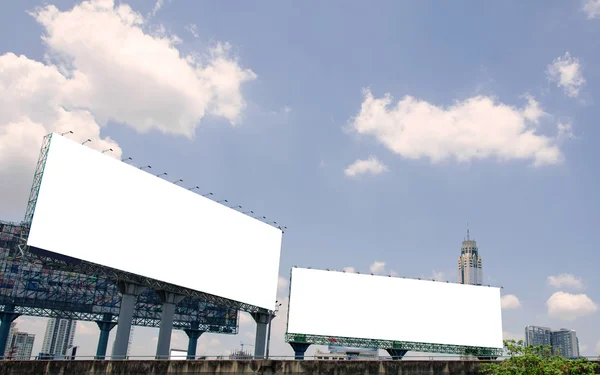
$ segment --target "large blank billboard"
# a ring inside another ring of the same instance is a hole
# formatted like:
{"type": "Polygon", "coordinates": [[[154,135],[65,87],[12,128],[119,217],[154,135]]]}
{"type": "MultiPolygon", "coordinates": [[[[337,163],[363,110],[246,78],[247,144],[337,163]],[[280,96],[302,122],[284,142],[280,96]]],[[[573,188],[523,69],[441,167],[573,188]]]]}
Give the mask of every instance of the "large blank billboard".
{"type": "Polygon", "coordinates": [[[51,140],[28,240],[30,246],[199,291],[271,310],[276,298],[282,231],[276,228],[135,167],[54,133],[51,140]]]}
{"type": "Polygon", "coordinates": [[[292,268],[287,333],[298,334],[424,343],[495,348],[503,348],[500,292],[499,288],[400,278],[299,268],[292,268]]]}

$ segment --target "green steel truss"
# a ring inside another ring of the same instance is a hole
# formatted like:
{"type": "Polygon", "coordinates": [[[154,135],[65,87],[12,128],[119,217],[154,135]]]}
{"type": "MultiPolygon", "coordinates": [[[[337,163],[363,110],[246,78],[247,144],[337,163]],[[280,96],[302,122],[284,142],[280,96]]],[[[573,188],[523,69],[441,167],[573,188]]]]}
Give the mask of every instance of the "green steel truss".
{"type": "Polygon", "coordinates": [[[441,353],[463,355],[470,355],[480,357],[496,357],[503,354],[503,349],[439,344],[397,341],[380,340],[356,338],[336,337],[315,335],[286,333],[285,338],[286,342],[301,343],[320,345],[337,345],[345,347],[357,347],[385,349],[401,349],[411,351],[437,353],[441,353]]]}

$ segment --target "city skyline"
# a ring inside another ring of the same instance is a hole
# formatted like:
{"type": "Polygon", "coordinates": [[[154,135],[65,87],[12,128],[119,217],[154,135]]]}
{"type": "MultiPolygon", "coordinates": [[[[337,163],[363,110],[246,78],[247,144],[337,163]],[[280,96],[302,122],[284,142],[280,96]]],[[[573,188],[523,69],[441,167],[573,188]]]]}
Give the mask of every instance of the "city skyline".
{"type": "MultiPolygon", "coordinates": [[[[286,225],[280,262],[278,300],[284,304],[272,326],[271,354],[290,355],[292,350],[283,340],[290,268],[296,265],[457,282],[457,250],[467,220],[485,261],[481,284],[502,286],[502,313],[505,338],[524,339],[523,327],[529,324],[576,329],[582,355],[600,355],[600,329],[597,325],[600,277],[596,269],[600,204],[597,194],[600,174],[595,162],[600,157],[597,98],[600,94],[600,53],[595,46],[600,27],[600,16],[591,5],[598,0],[443,2],[438,1],[325,3],[292,4],[273,1],[258,4],[169,1],[113,1],[36,0],[6,3],[0,15],[0,115],[0,181],[0,215],[3,220],[22,221],[42,137],[47,133],[72,131],[72,139],[125,160],[137,167],[152,165],[152,171],[203,193],[286,225]]],[[[241,314],[239,336],[201,335],[198,354],[220,354],[254,339],[254,322],[248,314],[241,314]]],[[[98,335],[96,323],[77,323],[78,355],[94,356],[98,335]]],[[[157,329],[136,329],[130,354],[155,356],[157,329]]],[[[44,336],[46,320],[20,316],[17,323],[24,331],[44,336]]],[[[172,347],[187,347],[185,333],[174,332],[172,347]]],[[[39,338],[34,352],[42,350],[39,338]]]]}

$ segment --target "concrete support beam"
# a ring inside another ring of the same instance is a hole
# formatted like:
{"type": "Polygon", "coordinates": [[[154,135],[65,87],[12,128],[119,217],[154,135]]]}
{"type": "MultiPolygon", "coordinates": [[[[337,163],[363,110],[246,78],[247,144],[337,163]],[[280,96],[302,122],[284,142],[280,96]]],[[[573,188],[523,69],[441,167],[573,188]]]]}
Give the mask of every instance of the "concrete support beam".
{"type": "Polygon", "coordinates": [[[304,355],[306,351],[311,344],[307,343],[300,343],[290,342],[289,344],[291,345],[295,353],[295,360],[304,360],[304,355]]]}
{"type": "Polygon", "coordinates": [[[6,305],[4,311],[0,311],[0,358],[3,359],[9,337],[11,323],[22,314],[14,313],[14,306],[6,305]]]}
{"type": "Polygon", "coordinates": [[[189,339],[188,347],[187,352],[187,359],[192,360],[196,358],[197,344],[198,340],[204,331],[199,329],[199,322],[191,322],[191,329],[185,329],[184,331],[187,335],[189,339]]]}
{"type": "Polygon", "coordinates": [[[162,307],[161,321],[159,330],[159,334],[156,352],[156,359],[169,359],[170,355],[170,344],[172,332],[174,315],[176,306],[185,296],[165,291],[156,291],[160,298],[163,304],[162,307]]]}
{"type": "Polygon", "coordinates": [[[95,360],[105,360],[110,331],[118,324],[112,320],[113,315],[109,313],[105,313],[102,320],[96,321],[96,322],[100,330],[100,332],[95,360]]]}
{"type": "Polygon", "coordinates": [[[146,288],[140,285],[127,282],[118,282],[117,285],[122,296],[120,311],[118,321],[117,331],[112,353],[111,359],[115,359],[119,360],[126,359],[131,328],[135,305],[137,298],[146,288]]]}
{"type": "Polygon", "coordinates": [[[409,350],[399,349],[386,349],[386,350],[393,360],[401,360],[403,357],[408,351],[409,350]]]}
{"type": "Polygon", "coordinates": [[[256,312],[251,314],[257,325],[256,331],[254,349],[255,347],[254,359],[264,359],[265,351],[265,347],[267,331],[267,326],[271,317],[272,316],[267,313],[256,312]]]}

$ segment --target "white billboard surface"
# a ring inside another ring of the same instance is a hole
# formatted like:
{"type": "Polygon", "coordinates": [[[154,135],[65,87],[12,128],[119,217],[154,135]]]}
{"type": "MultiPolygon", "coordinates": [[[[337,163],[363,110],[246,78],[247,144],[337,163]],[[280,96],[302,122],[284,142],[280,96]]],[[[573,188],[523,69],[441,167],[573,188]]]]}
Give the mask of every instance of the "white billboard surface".
{"type": "Polygon", "coordinates": [[[495,348],[503,348],[500,288],[420,280],[300,268],[293,268],[291,277],[287,332],[294,334],[307,334],[331,337],[341,337],[410,342],[495,348]]]}
{"type": "Polygon", "coordinates": [[[163,179],[54,133],[51,140],[28,240],[28,245],[49,251],[229,299],[272,310],[276,298],[282,231],[276,228],[163,179]]]}
{"type": "Polygon", "coordinates": [[[187,358],[187,351],[175,349],[171,349],[170,352],[170,360],[186,360],[187,358]]]}

